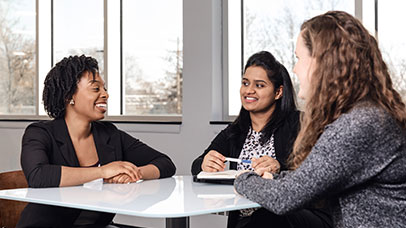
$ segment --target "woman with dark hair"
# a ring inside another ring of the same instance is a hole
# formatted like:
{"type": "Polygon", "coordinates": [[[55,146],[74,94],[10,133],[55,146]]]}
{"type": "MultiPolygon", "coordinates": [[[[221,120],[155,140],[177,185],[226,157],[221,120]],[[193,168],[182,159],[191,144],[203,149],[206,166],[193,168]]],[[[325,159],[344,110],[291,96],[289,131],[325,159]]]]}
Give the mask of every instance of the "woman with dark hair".
{"type": "MultiPolygon", "coordinates": [[[[263,51],[253,55],[249,58],[245,67],[240,90],[240,96],[242,104],[240,113],[235,121],[217,135],[208,148],[192,163],[192,174],[196,175],[201,171],[212,172],[223,171],[225,167],[225,157],[238,158],[245,160],[251,160],[252,164],[240,163],[230,163],[230,169],[245,170],[252,170],[265,169],[270,172],[275,173],[287,169],[287,159],[290,153],[299,128],[299,112],[296,107],[295,95],[289,74],[284,66],[277,61],[271,53],[263,51]]],[[[263,227],[271,223],[273,227],[329,227],[330,219],[328,214],[323,208],[317,209],[306,209],[284,216],[279,216],[261,208],[257,210],[251,209],[231,212],[228,221],[228,227],[263,227]]]]}
{"type": "MultiPolygon", "coordinates": [[[[44,82],[43,101],[46,111],[53,120],[33,123],[26,128],[22,141],[21,165],[27,180],[29,187],[39,188],[46,187],[57,187],[78,185],[101,178],[110,183],[128,183],[143,179],[152,179],[170,177],[175,173],[175,167],[169,157],[157,151],[122,131],[109,122],[101,122],[107,109],[107,100],[109,96],[105,88],[103,79],[99,75],[97,61],[93,58],[82,55],[65,58],[56,64],[48,74],[44,82]]],[[[17,227],[104,227],[111,223],[114,214],[67,208],[29,203],[22,213],[17,227]]]]}
{"type": "Polygon", "coordinates": [[[297,210],[322,199],[331,206],[335,227],[406,227],[406,109],[401,97],[393,87],[390,75],[374,37],[369,34],[360,21],[349,14],[341,11],[331,11],[310,19],[303,24],[297,42],[295,53],[298,59],[294,70],[300,81],[299,96],[305,99],[306,105],[301,129],[295,142],[293,151],[289,160],[291,171],[278,174],[271,174],[267,170],[261,169],[238,176],[234,183],[236,191],[277,214],[286,214],[297,210]]]}

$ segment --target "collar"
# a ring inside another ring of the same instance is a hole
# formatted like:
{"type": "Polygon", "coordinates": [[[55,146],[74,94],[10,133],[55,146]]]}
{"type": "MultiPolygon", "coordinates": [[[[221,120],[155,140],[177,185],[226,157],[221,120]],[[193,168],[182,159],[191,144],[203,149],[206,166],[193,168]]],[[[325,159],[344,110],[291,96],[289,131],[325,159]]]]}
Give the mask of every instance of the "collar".
{"type": "MultiPolygon", "coordinates": [[[[93,135],[94,141],[99,159],[99,163],[102,165],[116,160],[115,147],[110,144],[111,132],[109,132],[107,127],[100,123],[96,122],[92,122],[91,130],[93,135]]],[[[65,161],[68,166],[79,167],[79,162],[75,152],[75,150],[64,118],[54,119],[54,127],[53,131],[55,139],[56,140],[62,155],[65,161]]]]}

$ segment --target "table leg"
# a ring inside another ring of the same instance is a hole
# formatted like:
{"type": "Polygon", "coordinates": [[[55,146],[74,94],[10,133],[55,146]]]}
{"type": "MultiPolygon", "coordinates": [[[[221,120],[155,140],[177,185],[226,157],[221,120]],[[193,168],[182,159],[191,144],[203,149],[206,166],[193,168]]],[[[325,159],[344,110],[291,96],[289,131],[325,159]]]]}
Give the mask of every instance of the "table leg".
{"type": "Polygon", "coordinates": [[[190,226],[190,221],[189,217],[180,217],[178,218],[166,218],[166,228],[189,228],[190,226]]]}

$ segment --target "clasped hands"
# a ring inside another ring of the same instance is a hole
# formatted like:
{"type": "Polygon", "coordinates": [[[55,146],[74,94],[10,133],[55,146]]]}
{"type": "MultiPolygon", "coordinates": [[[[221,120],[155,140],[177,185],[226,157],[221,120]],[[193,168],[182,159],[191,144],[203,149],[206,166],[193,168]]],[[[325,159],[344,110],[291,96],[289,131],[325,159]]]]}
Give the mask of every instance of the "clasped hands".
{"type": "Polygon", "coordinates": [[[104,181],[104,182],[109,183],[119,183],[121,184],[135,182],[142,179],[142,173],[140,168],[133,164],[129,162],[123,161],[117,161],[106,164],[100,167],[104,181]]]}
{"type": "MultiPolygon", "coordinates": [[[[259,158],[253,158],[251,164],[257,174],[264,178],[272,179],[272,173],[278,173],[280,169],[280,165],[278,161],[274,159],[269,156],[263,156],[259,158]]],[[[202,163],[201,167],[203,171],[208,172],[213,172],[224,171],[225,167],[226,167],[225,162],[225,157],[220,153],[214,150],[210,150],[205,156],[202,163]]]]}

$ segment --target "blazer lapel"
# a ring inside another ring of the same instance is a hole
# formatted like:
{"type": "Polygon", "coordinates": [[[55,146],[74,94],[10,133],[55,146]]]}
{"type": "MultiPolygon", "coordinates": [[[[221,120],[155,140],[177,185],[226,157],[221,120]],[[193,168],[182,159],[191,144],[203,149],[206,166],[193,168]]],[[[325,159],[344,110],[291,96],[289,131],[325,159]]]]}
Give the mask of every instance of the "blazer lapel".
{"type": "Polygon", "coordinates": [[[79,163],[72,143],[64,118],[63,118],[53,120],[54,122],[54,127],[53,131],[55,139],[56,140],[63,158],[68,166],[79,167],[79,163]]]}
{"type": "Polygon", "coordinates": [[[113,145],[110,145],[111,141],[110,139],[110,135],[107,131],[106,128],[104,128],[102,124],[96,122],[92,122],[92,131],[96,147],[97,153],[99,158],[99,162],[102,166],[103,165],[117,160],[115,148],[113,145]]]}

